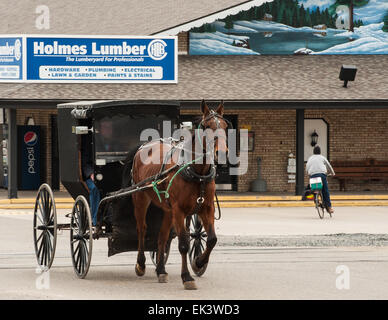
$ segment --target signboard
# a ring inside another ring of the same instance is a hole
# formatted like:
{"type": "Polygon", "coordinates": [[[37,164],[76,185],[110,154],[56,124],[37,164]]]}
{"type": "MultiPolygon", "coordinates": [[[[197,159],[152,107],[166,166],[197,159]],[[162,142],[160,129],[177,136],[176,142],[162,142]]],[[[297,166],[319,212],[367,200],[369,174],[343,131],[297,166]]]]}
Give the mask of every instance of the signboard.
{"type": "Polygon", "coordinates": [[[19,81],[23,79],[22,75],[23,73],[23,41],[22,37],[13,37],[0,37],[0,81],[19,81]]]}
{"type": "Polygon", "coordinates": [[[40,126],[18,126],[18,158],[19,166],[18,175],[19,185],[19,189],[24,190],[37,190],[41,184],[40,169],[40,126]]]}
{"type": "Polygon", "coordinates": [[[25,82],[43,82],[52,83],[56,82],[77,83],[91,82],[104,83],[177,83],[177,37],[140,37],[94,36],[41,35],[31,36],[27,35],[16,38],[0,38],[0,64],[2,60],[1,52],[8,55],[4,57],[4,65],[0,65],[5,70],[2,77],[0,73],[0,81],[15,80],[25,82]],[[12,63],[11,53],[15,53],[12,63]]]}
{"type": "Polygon", "coordinates": [[[262,4],[215,21],[189,30],[190,38],[189,43],[190,55],[306,55],[373,54],[388,54],[388,0],[269,0],[262,4]]]}

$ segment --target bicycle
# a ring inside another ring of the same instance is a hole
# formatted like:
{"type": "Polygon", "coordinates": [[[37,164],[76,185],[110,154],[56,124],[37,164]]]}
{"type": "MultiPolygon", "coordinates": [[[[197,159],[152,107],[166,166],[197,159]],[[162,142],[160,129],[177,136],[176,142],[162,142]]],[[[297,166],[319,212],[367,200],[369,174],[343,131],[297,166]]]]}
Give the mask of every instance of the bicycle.
{"type": "Polygon", "coordinates": [[[329,214],[331,218],[333,216],[332,215],[329,211],[325,205],[323,201],[322,187],[322,182],[320,178],[316,178],[310,178],[310,184],[312,191],[314,195],[314,203],[320,219],[324,218],[325,209],[329,214]],[[312,179],[320,179],[318,180],[313,180],[312,182],[312,179]]]}

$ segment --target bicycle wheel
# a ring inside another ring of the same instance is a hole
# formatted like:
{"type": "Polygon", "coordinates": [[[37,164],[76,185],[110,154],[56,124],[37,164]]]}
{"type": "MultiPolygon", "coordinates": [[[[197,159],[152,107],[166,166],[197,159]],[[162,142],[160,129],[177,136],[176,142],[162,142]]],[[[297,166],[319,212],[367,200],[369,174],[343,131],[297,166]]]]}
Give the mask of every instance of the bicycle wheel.
{"type": "Polygon", "coordinates": [[[320,191],[314,194],[314,196],[315,207],[316,207],[318,214],[321,220],[322,219],[324,218],[324,211],[325,209],[323,203],[323,199],[322,192],[320,191]]]}

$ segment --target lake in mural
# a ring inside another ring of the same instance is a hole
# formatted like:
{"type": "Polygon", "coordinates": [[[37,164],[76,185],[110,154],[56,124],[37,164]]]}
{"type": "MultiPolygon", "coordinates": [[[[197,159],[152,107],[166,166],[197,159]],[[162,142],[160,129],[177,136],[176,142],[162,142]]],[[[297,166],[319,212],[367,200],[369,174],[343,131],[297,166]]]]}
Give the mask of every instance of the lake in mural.
{"type": "Polygon", "coordinates": [[[388,54],[388,0],[352,0],[353,6],[348,6],[351,0],[275,0],[239,13],[200,27],[190,30],[190,55],[254,55],[265,54],[269,55],[340,54],[388,54]]]}

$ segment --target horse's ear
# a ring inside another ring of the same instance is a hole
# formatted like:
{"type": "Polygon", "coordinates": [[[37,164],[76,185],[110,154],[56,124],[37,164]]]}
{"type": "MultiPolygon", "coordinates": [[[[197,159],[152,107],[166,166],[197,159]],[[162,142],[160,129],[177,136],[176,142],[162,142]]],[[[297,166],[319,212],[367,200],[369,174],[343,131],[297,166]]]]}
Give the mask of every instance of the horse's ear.
{"type": "Polygon", "coordinates": [[[210,112],[210,110],[206,103],[204,99],[201,102],[201,111],[204,115],[206,117],[210,112]]]}
{"type": "Polygon", "coordinates": [[[217,108],[216,112],[220,115],[223,116],[224,112],[224,103],[222,99],[218,107],[217,108]]]}

